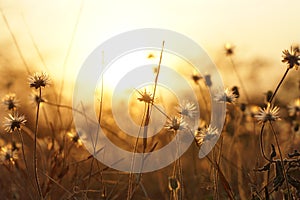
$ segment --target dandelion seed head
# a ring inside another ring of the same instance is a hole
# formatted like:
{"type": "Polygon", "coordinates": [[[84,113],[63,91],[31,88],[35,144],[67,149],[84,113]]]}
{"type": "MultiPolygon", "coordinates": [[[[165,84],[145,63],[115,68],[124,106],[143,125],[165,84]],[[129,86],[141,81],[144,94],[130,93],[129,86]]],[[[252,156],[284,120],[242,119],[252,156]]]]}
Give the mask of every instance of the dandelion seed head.
{"type": "Polygon", "coordinates": [[[280,118],[279,115],[279,107],[271,105],[269,102],[266,108],[260,108],[259,112],[255,116],[256,119],[261,123],[266,123],[268,121],[275,121],[279,119],[280,118]]]}
{"type": "Polygon", "coordinates": [[[50,79],[47,73],[45,72],[40,73],[36,72],[33,76],[29,76],[28,80],[29,80],[30,87],[34,87],[36,89],[43,87],[45,87],[50,84],[50,79]]]}
{"type": "Polygon", "coordinates": [[[14,110],[19,106],[19,102],[16,98],[16,95],[13,93],[12,93],[5,95],[5,96],[2,100],[2,101],[4,105],[5,107],[6,105],[7,110],[14,110]]]}
{"type": "Polygon", "coordinates": [[[71,142],[73,142],[76,146],[77,147],[81,147],[83,145],[82,141],[79,136],[79,134],[74,130],[69,131],[67,132],[67,136],[70,138],[71,142]]]}
{"type": "Polygon", "coordinates": [[[169,118],[165,126],[165,128],[167,128],[169,130],[177,131],[179,130],[183,130],[185,129],[187,124],[186,124],[181,116],[179,117],[176,116],[172,117],[170,120],[169,118]]]}
{"type": "Polygon", "coordinates": [[[288,68],[290,69],[295,67],[296,71],[297,70],[300,64],[299,62],[300,58],[300,56],[299,47],[297,46],[293,47],[292,45],[289,52],[289,50],[285,50],[281,53],[283,53],[282,57],[283,57],[282,61],[283,63],[287,63],[288,64],[288,68]]]}
{"type": "Polygon", "coordinates": [[[237,95],[233,93],[233,91],[228,89],[227,87],[225,90],[225,91],[222,92],[215,95],[214,100],[218,102],[221,102],[234,103],[237,98],[237,95]]]}
{"type": "Polygon", "coordinates": [[[5,147],[0,147],[0,160],[2,164],[12,164],[14,165],[16,160],[18,159],[18,152],[15,150],[13,150],[7,146],[3,146],[5,147]]]}
{"type": "Polygon", "coordinates": [[[199,129],[195,131],[195,136],[194,134],[195,140],[199,146],[203,144],[204,142],[211,141],[216,137],[218,137],[220,134],[217,128],[213,127],[210,125],[206,128],[199,128],[199,129]]]}
{"type": "Polygon", "coordinates": [[[5,131],[10,132],[12,132],[16,130],[20,130],[22,125],[23,126],[24,126],[26,121],[28,120],[26,120],[24,115],[18,115],[17,111],[16,113],[15,111],[12,116],[12,114],[8,114],[8,117],[5,117],[4,125],[5,131]]]}
{"type": "Polygon", "coordinates": [[[144,91],[143,93],[140,93],[141,97],[137,98],[139,101],[147,103],[152,103],[153,102],[153,98],[151,93],[150,93],[145,90],[144,91]]]}
{"type": "Polygon", "coordinates": [[[197,107],[194,103],[187,101],[183,101],[183,103],[179,105],[176,109],[177,109],[178,113],[189,118],[195,118],[197,116],[198,112],[197,107]]]}

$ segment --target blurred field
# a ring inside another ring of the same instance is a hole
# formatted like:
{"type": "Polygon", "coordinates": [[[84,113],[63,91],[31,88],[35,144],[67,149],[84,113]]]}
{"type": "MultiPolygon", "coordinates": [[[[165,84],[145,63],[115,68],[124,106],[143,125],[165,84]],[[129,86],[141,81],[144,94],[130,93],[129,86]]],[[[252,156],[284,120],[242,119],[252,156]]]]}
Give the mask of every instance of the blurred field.
{"type": "MultiPolygon", "coordinates": [[[[15,21],[8,19],[6,14],[2,12],[1,29],[5,30],[6,36],[2,36],[0,52],[0,96],[2,100],[0,111],[0,118],[3,123],[0,129],[0,199],[148,199],[243,199],[300,199],[300,80],[298,67],[300,58],[299,48],[291,50],[289,45],[285,47],[290,53],[287,63],[282,63],[282,52],[278,51],[278,57],[264,57],[275,50],[265,51],[263,55],[253,55],[246,50],[260,47],[226,46],[226,40],[208,47],[210,52],[214,52],[212,58],[223,78],[225,85],[234,101],[226,102],[226,118],[223,130],[216,130],[220,137],[213,149],[205,158],[198,159],[199,147],[209,140],[208,133],[211,116],[209,86],[206,74],[198,74],[189,66],[182,67],[182,63],[171,61],[175,71],[184,77],[191,86],[197,98],[201,113],[198,123],[200,129],[190,131],[196,135],[202,133],[182,156],[172,164],[159,170],[141,174],[118,171],[106,166],[93,157],[84,145],[84,138],[90,133],[77,131],[73,119],[74,112],[88,119],[84,112],[78,112],[78,107],[72,108],[72,95],[74,75],[78,70],[68,66],[83,58],[86,53],[75,52],[73,58],[80,54],[80,58],[72,60],[71,52],[75,48],[76,21],[69,34],[60,41],[64,45],[52,47],[47,40],[42,46],[38,41],[44,41],[29,34],[31,29],[23,24],[22,30],[27,32],[26,37],[21,37],[15,21]],[[51,80],[46,86],[31,87],[28,78],[33,76],[35,72],[46,72],[51,80]],[[268,103],[280,107],[279,113],[266,111],[268,103]],[[15,107],[9,107],[7,99],[15,96],[11,103],[15,103],[15,107]],[[17,114],[25,116],[24,124],[18,121],[17,114]],[[277,86],[278,90],[271,101],[270,99],[277,86]],[[54,60],[63,60],[62,64],[54,60]],[[52,64],[61,66],[52,68],[52,64]],[[271,118],[278,115],[280,119],[271,118]],[[268,120],[262,122],[261,117],[268,120]],[[232,88],[238,87],[238,92],[232,88]]],[[[178,132],[173,128],[161,128],[158,134],[148,139],[145,150],[145,140],[128,135],[118,127],[111,109],[111,86],[104,83],[103,99],[101,87],[97,88],[94,108],[99,116],[100,124],[105,134],[113,143],[130,152],[151,152],[162,148],[171,141],[178,132]]],[[[136,90],[129,89],[126,94],[131,94],[128,102],[120,100],[117,110],[123,108],[128,103],[130,116],[137,126],[143,127],[145,116],[153,120],[165,122],[167,116],[183,116],[178,109],[179,101],[174,94],[159,86],[153,103],[163,108],[164,119],[159,111],[150,116],[144,111],[152,102],[143,97],[144,88],[153,91],[153,85],[136,90]]],[[[80,17],[80,6],[68,18],[80,17]]],[[[146,60],[153,56],[158,65],[159,56],[147,54],[142,58],[146,60]]],[[[157,64],[150,70],[154,79],[157,74],[157,64]]],[[[160,77],[172,80],[172,77],[162,74],[160,77]]],[[[10,4],[6,4],[6,11],[10,14],[10,4]]],[[[119,112],[121,119],[124,113],[119,112]]],[[[156,131],[155,127],[148,132],[156,131]]],[[[292,42],[293,48],[298,46],[292,42]]]]}

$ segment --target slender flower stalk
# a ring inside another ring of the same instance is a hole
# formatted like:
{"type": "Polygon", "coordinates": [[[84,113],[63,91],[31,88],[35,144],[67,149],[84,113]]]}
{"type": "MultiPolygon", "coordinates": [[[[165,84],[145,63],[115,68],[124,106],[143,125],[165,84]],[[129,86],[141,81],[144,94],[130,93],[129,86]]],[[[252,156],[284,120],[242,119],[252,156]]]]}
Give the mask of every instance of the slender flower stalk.
{"type": "Polygon", "coordinates": [[[230,60],[232,67],[233,68],[235,73],[237,77],[241,87],[244,92],[247,102],[248,104],[250,101],[248,94],[241,77],[238,71],[237,70],[235,63],[232,57],[234,54],[234,49],[235,47],[229,43],[228,43],[226,44],[225,45],[225,52],[226,56],[228,56],[230,60]]]}
{"type": "Polygon", "coordinates": [[[27,162],[25,155],[24,145],[24,141],[23,136],[21,130],[18,129],[18,133],[21,141],[22,154],[25,166],[27,173],[28,175],[29,171],[29,170],[27,162]]]}
{"type": "Polygon", "coordinates": [[[287,68],[284,74],[276,88],[269,102],[271,103],[274,98],[276,95],[280,87],[287,75],[290,69],[294,68],[297,70],[299,66],[300,54],[299,47],[292,47],[291,45],[290,51],[286,50],[283,51],[283,56],[282,54],[283,59],[282,62],[288,64],[287,68]]]}
{"type": "MultiPolygon", "coordinates": [[[[260,134],[261,148],[262,153],[264,158],[270,162],[270,159],[267,158],[264,152],[263,147],[262,141],[263,133],[265,125],[265,122],[269,121],[271,125],[271,128],[275,138],[278,147],[280,146],[279,145],[276,134],[274,132],[273,125],[272,127],[272,122],[279,118],[278,117],[277,115],[279,109],[275,107],[272,110],[271,106],[270,106],[276,95],[283,82],[287,75],[290,70],[291,69],[295,67],[296,71],[297,70],[299,65],[300,55],[299,48],[297,47],[291,47],[290,53],[288,50],[284,50],[283,53],[283,58],[282,62],[288,64],[288,66],[283,76],[277,86],[273,94],[269,100],[268,103],[269,109],[267,108],[266,110],[262,110],[258,116],[258,118],[263,124],[261,128],[260,134]]],[[[285,174],[285,179],[287,184],[288,194],[288,199],[290,199],[291,198],[287,177],[285,174]]],[[[284,167],[283,162],[282,162],[282,167],[283,165],[284,167]]],[[[281,159],[282,161],[282,156],[281,155],[281,159]]],[[[279,150],[280,152],[280,147],[279,150]]]]}
{"type": "MultiPolygon", "coordinates": [[[[37,186],[38,192],[41,199],[43,199],[42,191],[41,188],[38,175],[37,158],[37,138],[38,126],[39,114],[40,106],[40,102],[38,102],[37,107],[36,114],[36,118],[34,132],[34,164],[33,162],[34,168],[34,173],[35,179],[37,186]]],[[[41,100],[42,92],[41,87],[39,87],[39,96],[41,100]]]]}
{"type": "Polygon", "coordinates": [[[48,76],[45,72],[41,72],[43,73],[36,73],[28,78],[29,82],[29,86],[34,88],[37,89],[38,89],[38,97],[36,114],[36,118],[34,132],[34,158],[33,162],[34,170],[34,175],[38,191],[39,195],[40,198],[43,199],[43,196],[40,184],[38,175],[37,158],[37,137],[38,127],[39,113],[41,101],[39,100],[42,99],[42,86],[43,88],[49,85],[50,80],[48,76]]]}

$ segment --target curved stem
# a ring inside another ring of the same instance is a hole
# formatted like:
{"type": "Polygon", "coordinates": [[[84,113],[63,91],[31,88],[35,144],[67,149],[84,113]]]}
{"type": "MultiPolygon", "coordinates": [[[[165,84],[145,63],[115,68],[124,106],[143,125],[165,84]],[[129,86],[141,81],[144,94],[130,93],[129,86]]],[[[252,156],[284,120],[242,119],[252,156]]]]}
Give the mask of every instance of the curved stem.
{"type": "Polygon", "coordinates": [[[270,99],[269,103],[271,103],[272,102],[280,87],[287,75],[290,69],[291,68],[287,68],[287,69],[284,74],[276,88],[271,98],[270,99]]]}
{"type": "Polygon", "coordinates": [[[291,195],[289,186],[287,177],[286,172],[284,168],[284,164],[282,155],[281,148],[280,148],[277,136],[271,121],[270,122],[271,129],[275,139],[276,143],[279,153],[282,167],[282,169],[284,176],[286,185],[288,192],[288,199],[290,199],[291,195]]]}
{"type": "MultiPolygon", "coordinates": [[[[37,105],[36,120],[34,134],[34,159],[33,163],[34,167],[34,175],[37,186],[38,192],[41,199],[43,199],[43,197],[41,187],[39,181],[37,170],[38,170],[37,167],[37,138],[38,124],[39,114],[40,106],[40,102],[38,102],[37,105]]],[[[39,90],[39,99],[41,99],[41,93],[42,95],[41,89],[40,87],[39,90]]]]}
{"type": "Polygon", "coordinates": [[[265,122],[262,126],[260,134],[260,145],[263,157],[267,160],[267,161],[272,162],[265,154],[263,146],[263,133],[265,125],[265,122]]]}
{"type": "Polygon", "coordinates": [[[26,160],[24,146],[24,139],[22,134],[20,130],[18,129],[19,136],[21,141],[22,154],[24,161],[25,167],[27,171],[27,175],[29,172],[28,165],[26,160]]]}

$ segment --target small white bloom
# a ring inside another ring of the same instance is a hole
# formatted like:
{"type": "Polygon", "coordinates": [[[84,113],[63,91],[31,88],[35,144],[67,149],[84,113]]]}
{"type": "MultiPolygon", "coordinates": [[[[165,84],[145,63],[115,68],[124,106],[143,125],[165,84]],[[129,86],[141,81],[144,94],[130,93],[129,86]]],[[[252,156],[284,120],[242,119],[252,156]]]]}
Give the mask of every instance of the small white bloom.
{"type": "Polygon", "coordinates": [[[216,137],[218,137],[220,134],[217,128],[213,127],[210,125],[206,128],[200,128],[196,131],[194,136],[196,141],[198,145],[202,145],[204,142],[209,141],[210,141],[216,137]]]}
{"type": "Polygon", "coordinates": [[[8,146],[5,146],[0,148],[0,159],[1,163],[6,164],[10,164],[10,163],[14,165],[16,160],[18,159],[18,152],[15,150],[11,150],[13,149],[6,147],[8,146]]]}
{"type": "Polygon", "coordinates": [[[233,91],[228,89],[227,87],[225,90],[226,91],[224,91],[220,93],[215,95],[214,100],[218,102],[221,102],[234,103],[237,98],[237,97],[236,93],[235,95],[233,91]]]}
{"type": "Polygon", "coordinates": [[[146,103],[152,103],[153,102],[153,98],[151,93],[150,93],[145,90],[144,89],[144,93],[139,92],[139,95],[140,93],[141,97],[137,98],[138,100],[146,103]]]}
{"type": "Polygon", "coordinates": [[[7,107],[7,110],[14,110],[19,106],[19,102],[16,98],[16,95],[13,93],[12,93],[5,95],[5,96],[2,100],[3,104],[7,107]]]}
{"type": "Polygon", "coordinates": [[[255,117],[260,123],[264,123],[268,121],[275,121],[279,119],[279,107],[275,106],[275,107],[269,103],[268,104],[266,108],[260,108],[260,109],[257,115],[255,115],[255,117]]]}
{"type": "Polygon", "coordinates": [[[169,129],[167,130],[172,130],[176,131],[178,130],[182,130],[186,128],[186,124],[182,118],[183,117],[178,117],[174,116],[174,117],[168,120],[166,126],[165,124],[165,128],[169,129]]]}
{"type": "Polygon", "coordinates": [[[16,129],[20,130],[21,128],[21,126],[25,125],[26,120],[24,115],[20,115],[20,117],[17,112],[13,112],[15,113],[13,115],[9,114],[7,115],[10,117],[5,117],[4,126],[4,127],[7,132],[11,132],[16,130],[16,129]]]}
{"type": "Polygon", "coordinates": [[[30,87],[34,87],[36,89],[47,86],[48,84],[49,86],[50,80],[48,74],[45,72],[41,72],[43,73],[34,73],[34,75],[29,77],[28,79],[29,81],[30,87]]]}
{"type": "Polygon", "coordinates": [[[182,115],[183,116],[189,117],[190,118],[194,118],[196,117],[198,112],[197,107],[195,104],[187,101],[183,101],[183,103],[178,106],[177,109],[178,113],[182,115]]]}

